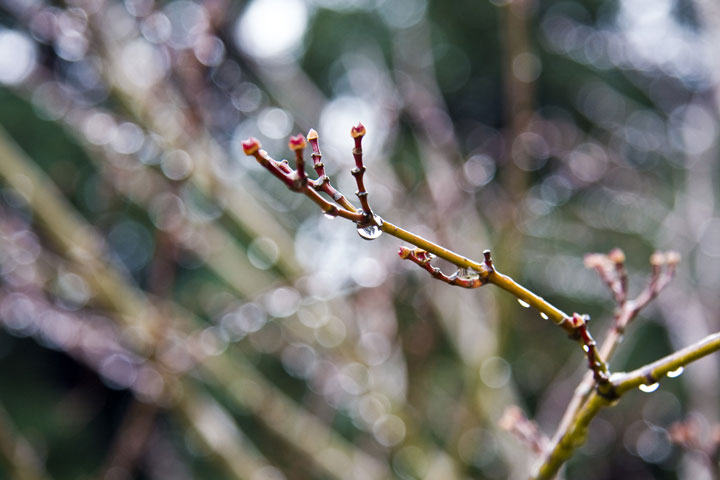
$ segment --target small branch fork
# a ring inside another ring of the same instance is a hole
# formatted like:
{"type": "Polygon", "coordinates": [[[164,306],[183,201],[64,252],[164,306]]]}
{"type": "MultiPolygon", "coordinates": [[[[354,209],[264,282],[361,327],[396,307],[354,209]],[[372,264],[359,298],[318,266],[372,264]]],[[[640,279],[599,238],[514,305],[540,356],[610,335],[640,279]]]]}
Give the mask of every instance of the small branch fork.
{"type": "Polygon", "coordinates": [[[652,363],[630,372],[613,374],[610,378],[608,384],[608,390],[612,395],[599,393],[599,389],[591,391],[587,398],[574,413],[566,428],[556,434],[557,438],[553,438],[551,444],[534,469],[533,479],[553,479],[561,467],[572,455],[576,448],[583,444],[588,431],[589,424],[602,408],[614,405],[621,396],[632,389],[645,385],[650,381],[656,382],[663,377],[674,372],[690,363],[720,350],[720,332],[708,336],[694,344],[677,351],[652,363]]]}
{"type": "Polygon", "coordinates": [[[318,205],[326,215],[343,217],[360,225],[365,225],[373,220],[350,204],[340,193],[331,186],[329,178],[325,175],[320,152],[317,146],[318,134],[312,129],[310,134],[313,150],[314,167],[318,173],[318,180],[310,180],[305,172],[303,152],[308,143],[302,134],[290,138],[289,146],[295,153],[297,170],[293,170],[286,161],[277,161],[270,157],[266,151],[261,149],[260,141],[252,137],[242,143],[243,150],[246,155],[252,156],[265,168],[284,183],[291,190],[305,195],[318,205]],[[333,204],[321,196],[317,191],[323,191],[329,194],[338,205],[333,204]]]}
{"type": "MultiPolygon", "coordinates": [[[[649,260],[652,268],[650,279],[646,286],[636,298],[628,301],[628,293],[627,274],[625,266],[625,254],[619,249],[614,249],[606,255],[595,253],[586,255],[584,260],[586,267],[594,269],[611,292],[618,308],[614,317],[613,330],[617,336],[621,336],[629,324],[636,316],[644,308],[667,286],[675,275],[676,267],[680,260],[680,255],[673,251],[653,253],[649,260]]],[[[614,350],[615,343],[611,351],[603,352],[604,358],[608,358],[614,350]]]]}
{"type": "MultiPolygon", "coordinates": [[[[595,253],[586,255],[585,260],[586,267],[594,269],[610,291],[617,305],[612,326],[599,349],[599,357],[609,362],[622,339],[626,328],[637,316],[670,282],[675,274],[680,255],[673,251],[653,253],[650,258],[651,276],[643,290],[634,299],[628,300],[627,271],[625,265],[625,254],[618,248],[606,254],[595,253]]],[[[576,448],[566,437],[573,428],[573,422],[577,422],[582,413],[587,413],[590,398],[597,393],[610,401],[618,399],[619,394],[608,369],[604,372],[608,377],[607,381],[599,381],[598,369],[590,365],[592,374],[588,373],[577,387],[565,411],[548,450],[538,460],[535,478],[552,478],[544,473],[556,471],[564,460],[557,463],[564,455],[564,448],[576,448]]],[[[644,374],[643,383],[654,383],[659,377],[649,371],[644,374]]]]}

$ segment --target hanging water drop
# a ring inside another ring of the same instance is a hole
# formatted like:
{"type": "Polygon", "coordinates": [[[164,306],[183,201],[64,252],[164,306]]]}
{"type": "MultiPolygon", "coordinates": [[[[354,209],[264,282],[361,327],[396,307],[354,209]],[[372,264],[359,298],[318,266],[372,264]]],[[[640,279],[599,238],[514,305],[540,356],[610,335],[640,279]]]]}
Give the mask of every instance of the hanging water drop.
{"type": "Polygon", "coordinates": [[[671,378],[675,378],[680,376],[684,371],[684,367],[681,366],[674,370],[667,373],[667,377],[671,378]]]}
{"type": "Polygon", "coordinates": [[[583,345],[582,347],[583,349],[586,353],[589,352],[589,346],[587,345],[583,345]]]}
{"type": "Polygon", "coordinates": [[[656,382],[654,383],[649,385],[645,384],[641,384],[638,388],[643,392],[647,393],[651,393],[655,391],[659,388],[659,384],[660,383],[656,382]]]}
{"type": "Polygon", "coordinates": [[[381,218],[377,216],[373,216],[374,224],[369,225],[364,227],[358,226],[357,231],[360,237],[366,240],[372,240],[376,239],[381,236],[382,232],[381,225],[382,227],[383,222],[381,218]]]}
{"type": "Polygon", "coordinates": [[[329,211],[324,212],[324,216],[328,219],[333,220],[337,217],[337,213],[333,210],[329,210],[329,211]]]}
{"type": "Polygon", "coordinates": [[[382,234],[382,230],[378,227],[374,225],[372,225],[365,227],[358,227],[357,231],[360,236],[361,237],[366,240],[373,240],[377,238],[382,234]]]}
{"type": "Polygon", "coordinates": [[[529,308],[530,306],[530,304],[521,299],[519,299],[517,300],[520,305],[525,308],[529,308]]]}
{"type": "Polygon", "coordinates": [[[543,312],[541,312],[540,315],[542,319],[547,320],[549,319],[548,315],[547,315],[543,312]]]}

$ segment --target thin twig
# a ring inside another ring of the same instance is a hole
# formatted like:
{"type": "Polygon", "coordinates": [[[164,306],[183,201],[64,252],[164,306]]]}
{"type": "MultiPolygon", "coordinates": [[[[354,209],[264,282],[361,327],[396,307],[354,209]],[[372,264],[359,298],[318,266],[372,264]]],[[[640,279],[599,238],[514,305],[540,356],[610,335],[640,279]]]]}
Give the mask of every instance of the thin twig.
{"type": "Polygon", "coordinates": [[[429,272],[435,278],[448,284],[470,289],[482,287],[485,283],[478,274],[471,270],[461,269],[449,276],[445,274],[438,268],[431,265],[431,260],[435,256],[419,248],[410,249],[406,247],[401,247],[398,254],[401,258],[410,260],[429,272]]]}

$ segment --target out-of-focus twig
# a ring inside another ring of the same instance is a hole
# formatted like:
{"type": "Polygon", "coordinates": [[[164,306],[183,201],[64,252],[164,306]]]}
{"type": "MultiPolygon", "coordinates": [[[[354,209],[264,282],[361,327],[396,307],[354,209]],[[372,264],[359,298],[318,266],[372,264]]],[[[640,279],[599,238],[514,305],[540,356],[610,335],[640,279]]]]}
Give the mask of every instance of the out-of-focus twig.
{"type": "Polygon", "coordinates": [[[51,480],[44,468],[43,463],[40,457],[28,440],[19,433],[13,424],[10,416],[1,404],[0,407],[0,461],[7,467],[13,478],[20,480],[51,480]]]}
{"type": "MultiPolygon", "coordinates": [[[[5,135],[0,132],[0,176],[27,198],[28,202],[60,248],[75,262],[102,299],[128,325],[137,331],[137,347],[148,354],[155,345],[152,339],[159,339],[168,334],[167,327],[161,336],[157,330],[161,324],[158,309],[138,289],[109,265],[101,261],[101,242],[98,236],[64,200],[57,189],[5,135]],[[28,181],[32,187],[30,191],[25,188],[28,181]]],[[[235,380],[244,376],[238,372],[244,370],[246,378],[252,378],[263,399],[275,399],[282,407],[281,411],[259,408],[256,412],[266,425],[299,450],[307,453],[309,458],[333,477],[342,478],[346,472],[346,466],[342,466],[327,456],[316,456],[318,452],[326,448],[336,449],[372,478],[382,478],[386,470],[385,466],[369,455],[355,448],[311,415],[306,412],[270,383],[248,363],[238,358],[231,360],[225,355],[214,357],[212,362],[196,353],[195,359],[199,362],[198,366],[224,386],[232,385],[235,380]],[[312,428],[316,435],[305,436],[307,430],[312,428]],[[284,420],[279,425],[278,418],[284,420]]],[[[195,329],[195,323],[188,314],[176,306],[171,306],[174,334],[190,342],[187,332],[195,329]]],[[[243,389],[231,389],[235,401],[244,408],[248,405],[250,392],[243,389]]]]}
{"type": "Polygon", "coordinates": [[[548,438],[542,434],[536,423],[528,419],[522,410],[516,406],[510,406],[505,411],[499,421],[499,425],[502,429],[512,433],[529,446],[537,454],[541,454],[544,450],[549,442],[548,438]]]}

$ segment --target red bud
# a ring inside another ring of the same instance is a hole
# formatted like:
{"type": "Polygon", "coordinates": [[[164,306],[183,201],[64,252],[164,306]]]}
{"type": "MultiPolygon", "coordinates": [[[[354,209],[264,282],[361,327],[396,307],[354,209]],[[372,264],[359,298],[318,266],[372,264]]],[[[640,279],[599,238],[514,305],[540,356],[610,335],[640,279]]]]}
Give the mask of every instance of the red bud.
{"type": "Polygon", "coordinates": [[[290,137],[288,145],[290,149],[294,151],[304,149],[307,145],[305,137],[301,134],[290,137]]]}
{"type": "Polygon", "coordinates": [[[252,155],[258,151],[261,147],[260,143],[255,137],[251,137],[246,140],[242,142],[242,146],[243,150],[246,155],[252,155]]]}
{"type": "Polygon", "coordinates": [[[362,137],[366,134],[366,130],[365,126],[361,123],[358,123],[358,125],[351,128],[351,136],[354,138],[362,137]]]}

